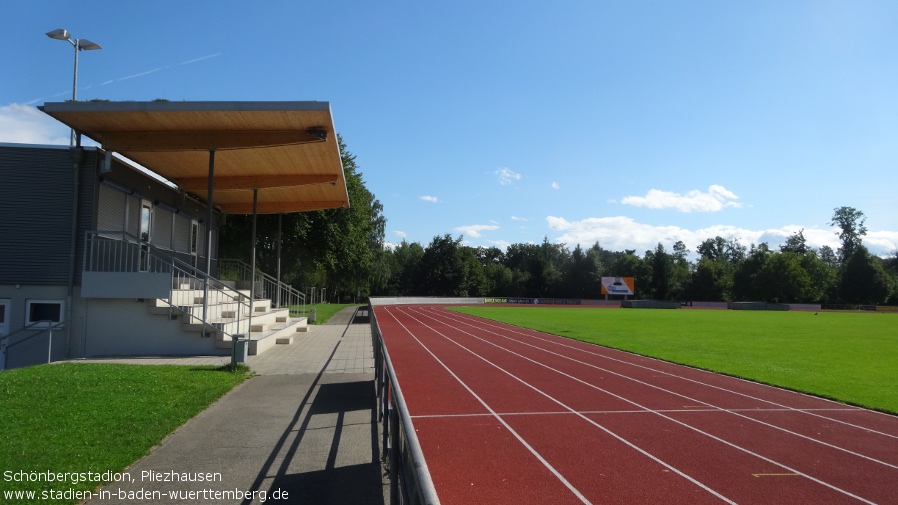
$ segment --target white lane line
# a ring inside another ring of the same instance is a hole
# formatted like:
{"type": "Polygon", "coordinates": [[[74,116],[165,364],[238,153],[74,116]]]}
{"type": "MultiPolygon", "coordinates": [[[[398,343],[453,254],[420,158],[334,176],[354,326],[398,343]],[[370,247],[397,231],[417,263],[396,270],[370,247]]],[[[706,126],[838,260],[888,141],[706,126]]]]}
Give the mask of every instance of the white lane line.
{"type": "MultiPolygon", "coordinates": [[[[699,408],[713,408],[739,417],[783,432],[860,458],[898,470],[898,465],[883,461],[870,456],[811,437],[743,414],[733,409],[726,409],[647,382],[596,365],[525,342],[506,336],[502,334],[448,317],[446,319],[461,324],[465,324],[474,328],[528,347],[613,375],[617,376],[671,395],[677,396],[686,400],[702,404],[693,408],[695,412],[699,408]]],[[[508,352],[513,352],[508,349],[490,341],[429,315],[426,316],[429,317],[486,343],[508,352]]]]}
{"type": "MultiPolygon", "coordinates": [[[[653,413],[645,410],[579,410],[573,413],[576,414],[593,415],[640,414],[651,414],[653,413]]],[[[497,412],[501,416],[529,416],[552,415],[569,415],[573,412],[565,411],[535,411],[531,412],[497,412]]],[[[730,411],[715,408],[693,409],[657,409],[653,412],[672,413],[698,412],[711,413],[718,413],[725,414],[730,411]]],[[[411,415],[410,418],[434,418],[469,417],[488,416],[491,414],[481,413],[468,413],[466,414],[427,414],[411,415]]],[[[732,409],[737,411],[764,412],[790,412],[790,409],[732,409]]]]}
{"type": "MultiPolygon", "coordinates": [[[[812,481],[865,503],[873,505],[874,503],[848,491],[814,477],[784,464],[711,434],[689,424],[648,408],[640,404],[580,379],[555,368],[494,344],[458,328],[452,328],[498,348],[510,354],[548,369],[558,374],[631,404],[698,433],[750,455],[791,472],[795,472],[812,481]]],[[[547,397],[563,405],[555,399],[519,378],[490,362],[485,358],[468,349],[461,344],[441,333],[433,330],[448,340],[488,363],[499,369],[547,397]]],[[[431,328],[421,321],[416,319],[420,323],[431,328]]]]}
{"type": "MultiPolygon", "coordinates": [[[[584,415],[579,413],[574,409],[530,384],[513,374],[467,348],[451,338],[401,309],[399,311],[426,327],[436,334],[451,342],[481,360],[555,403],[571,413],[576,415],[587,422],[595,426],[626,445],[680,476],[688,480],[697,486],[723,501],[732,505],[736,505],[736,503],[692,477],[673,466],[632,443],[621,436],[584,415]]],[[[430,352],[423,343],[421,345],[430,352]]]]}
{"type": "MultiPolygon", "coordinates": [[[[822,415],[815,412],[830,410],[821,408],[803,409],[781,404],[771,400],[732,390],[719,386],[636,363],[595,352],[589,351],[578,346],[569,345],[539,335],[549,335],[560,338],[564,338],[534,330],[520,331],[512,325],[500,326],[488,320],[465,314],[453,312],[469,320],[480,322],[483,326],[479,327],[470,323],[464,323],[488,331],[485,327],[491,327],[499,329],[506,329],[510,332],[524,337],[573,350],[577,352],[620,363],[625,365],[643,369],[703,386],[773,405],[799,413],[808,415],[893,439],[898,439],[898,435],[891,434],[842,420],[822,415]]],[[[885,416],[889,415],[883,413],[859,407],[851,407],[845,408],[845,404],[825,398],[813,396],[814,400],[819,400],[843,407],[832,410],[839,411],[857,411],[870,412],[885,416]]],[[[755,385],[804,396],[812,396],[798,391],[787,390],[737,377],[730,376],[725,377],[755,385]]],[[[607,348],[612,351],[660,362],[662,360],[617,349],[607,348]]],[[[694,370],[710,374],[715,374],[715,372],[694,368],[694,370]]],[[[583,342],[584,345],[598,345],[583,342]]],[[[445,310],[439,314],[449,314],[445,310]]]]}
{"type": "Polygon", "coordinates": [[[500,423],[532,454],[566,487],[584,504],[592,505],[590,501],[577,489],[534,448],[524,440],[522,436],[518,433],[463,381],[441,360],[406,327],[391,311],[392,307],[388,307],[387,311],[392,318],[429,354],[479,402],[484,406],[496,420],[500,423]]]}

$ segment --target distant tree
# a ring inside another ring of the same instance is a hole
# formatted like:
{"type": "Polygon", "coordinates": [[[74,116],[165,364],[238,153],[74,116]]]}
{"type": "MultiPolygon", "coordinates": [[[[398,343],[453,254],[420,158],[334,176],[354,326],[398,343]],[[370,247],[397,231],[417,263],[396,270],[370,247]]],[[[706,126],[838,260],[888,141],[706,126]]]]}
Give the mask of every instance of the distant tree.
{"type": "Polygon", "coordinates": [[[669,292],[668,294],[670,299],[686,299],[686,290],[690,281],[691,271],[691,266],[687,258],[688,249],[682,241],[677,241],[673,246],[671,278],[669,284],[669,292]]]}
{"type": "Polygon", "coordinates": [[[387,292],[382,294],[401,296],[419,295],[424,294],[420,289],[421,283],[421,265],[424,254],[424,248],[418,243],[409,243],[404,240],[388,253],[393,259],[394,266],[387,285],[387,292]]]}
{"type": "Polygon", "coordinates": [[[699,260],[691,277],[690,282],[687,288],[687,297],[692,300],[709,301],[728,301],[728,289],[731,279],[727,279],[728,275],[727,269],[723,262],[713,260],[708,257],[704,257],[699,260]]]}
{"type": "Polygon", "coordinates": [[[764,300],[764,295],[756,290],[755,278],[764,267],[772,253],[765,242],[757,246],[752,245],[751,250],[746,258],[735,270],[733,274],[733,299],[739,301],[764,300]]]}
{"type": "Polygon", "coordinates": [[[702,259],[708,259],[714,261],[719,259],[723,259],[727,243],[725,239],[719,236],[714,237],[716,238],[704,240],[697,248],[696,251],[702,259]]]}
{"type": "Polygon", "coordinates": [[[754,292],[758,294],[760,299],[773,302],[786,303],[809,301],[811,278],[801,265],[800,256],[793,252],[771,254],[757,273],[752,278],[754,292]]]}
{"type": "Polygon", "coordinates": [[[803,234],[803,228],[796,233],[788,237],[784,245],[780,246],[780,251],[802,255],[809,251],[805,238],[803,234]]]}
{"type": "Polygon", "coordinates": [[[487,294],[489,283],[483,267],[476,255],[476,249],[470,247],[462,246],[458,251],[463,270],[463,275],[461,285],[457,292],[457,296],[471,297],[472,296],[483,296],[487,294]]]}
{"type": "Polygon", "coordinates": [[[460,253],[462,237],[454,240],[449,234],[435,237],[425,249],[421,264],[421,275],[423,294],[431,296],[459,296],[463,288],[465,272],[465,265],[460,253]]]}
{"type": "Polygon", "coordinates": [[[839,251],[840,255],[840,259],[843,264],[851,257],[856,249],[860,246],[862,241],[861,237],[866,235],[865,218],[864,213],[851,207],[844,206],[834,209],[833,216],[829,224],[838,227],[840,231],[836,233],[842,242],[842,247],[839,251]]]}
{"type": "Polygon", "coordinates": [[[808,274],[810,278],[810,285],[806,293],[806,300],[804,301],[819,303],[827,302],[835,285],[837,277],[837,270],[826,263],[811,250],[802,255],[800,261],[802,267],[808,274]]]}
{"type": "Polygon", "coordinates": [[[635,283],[635,296],[638,298],[642,297],[643,286],[651,277],[651,268],[639,257],[635,255],[635,251],[631,250],[626,250],[624,254],[618,256],[611,268],[611,276],[630,277],[634,277],[635,283]]]}
{"type": "Polygon", "coordinates": [[[563,297],[574,298],[594,298],[599,297],[601,281],[600,269],[601,265],[597,255],[591,250],[584,251],[579,243],[571,254],[567,263],[563,268],[563,297]]]}
{"type": "Polygon", "coordinates": [[[867,304],[883,304],[891,295],[894,289],[891,278],[884,269],[880,258],[870,255],[865,246],[858,245],[842,267],[839,292],[843,301],[848,303],[867,304]]]}
{"type": "Polygon", "coordinates": [[[659,242],[654,250],[648,251],[643,258],[651,273],[643,293],[646,297],[661,300],[665,300],[669,299],[670,289],[673,271],[673,257],[667,253],[663,245],[659,242]]]}
{"type": "Polygon", "coordinates": [[[840,261],[836,253],[832,248],[826,245],[822,245],[817,251],[817,255],[820,259],[823,262],[832,268],[838,268],[840,264],[840,261]]]}

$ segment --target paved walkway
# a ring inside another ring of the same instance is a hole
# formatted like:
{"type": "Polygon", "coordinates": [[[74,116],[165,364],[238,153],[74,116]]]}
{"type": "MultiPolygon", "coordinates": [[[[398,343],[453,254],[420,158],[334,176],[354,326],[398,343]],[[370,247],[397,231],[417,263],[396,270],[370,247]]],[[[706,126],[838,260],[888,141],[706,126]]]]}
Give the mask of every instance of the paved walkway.
{"type": "MultiPolygon", "coordinates": [[[[151,453],[128,468],[126,477],[101,489],[88,504],[127,503],[177,504],[184,503],[296,503],[381,505],[388,502],[388,486],[380,463],[379,424],[376,419],[373,352],[367,308],[344,308],[324,325],[312,325],[306,334],[298,334],[292,345],[280,345],[258,356],[250,356],[247,363],[257,376],[244,382],[162,441],[151,453]],[[197,476],[212,478],[197,483],[197,476]]],[[[140,358],[92,360],[106,362],[150,364],[228,364],[231,357],[192,357],[188,358],[140,358]]]]}

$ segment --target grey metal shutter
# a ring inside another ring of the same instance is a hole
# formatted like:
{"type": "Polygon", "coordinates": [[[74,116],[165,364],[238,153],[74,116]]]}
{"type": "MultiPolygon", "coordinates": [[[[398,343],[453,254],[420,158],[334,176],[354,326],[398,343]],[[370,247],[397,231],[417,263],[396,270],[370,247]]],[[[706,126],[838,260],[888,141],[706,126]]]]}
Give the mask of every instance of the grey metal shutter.
{"type": "Polygon", "coordinates": [[[156,206],[154,207],[153,226],[153,230],[151,238],[153,245],[162,249],[172,250],[172,220],[173,212],[156,206]]]}
{"type": "Polygon", "coordinates": [[[97,225],[99,231],[114,231],[119,232],[125,230],[126,202],[127,196],[123,193],[106,185],[101,184],[99,188],[98,217],[97,225]]]}

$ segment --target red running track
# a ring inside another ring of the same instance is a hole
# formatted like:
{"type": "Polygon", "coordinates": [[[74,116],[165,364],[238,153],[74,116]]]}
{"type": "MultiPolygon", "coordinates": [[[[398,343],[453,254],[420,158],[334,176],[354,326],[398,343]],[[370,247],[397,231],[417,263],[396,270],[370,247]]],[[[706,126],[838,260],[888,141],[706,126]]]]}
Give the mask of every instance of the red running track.
{"type": "Polygon", "coordinates": [[[449,311],[438,305],[375,306],[378,323],[441,504],[479,504],[654,503],[677,504],[725,503],[762,504],[898,503],[898,418],[855,407],[449,311]]]}

